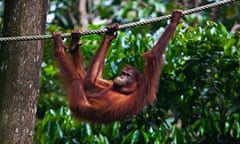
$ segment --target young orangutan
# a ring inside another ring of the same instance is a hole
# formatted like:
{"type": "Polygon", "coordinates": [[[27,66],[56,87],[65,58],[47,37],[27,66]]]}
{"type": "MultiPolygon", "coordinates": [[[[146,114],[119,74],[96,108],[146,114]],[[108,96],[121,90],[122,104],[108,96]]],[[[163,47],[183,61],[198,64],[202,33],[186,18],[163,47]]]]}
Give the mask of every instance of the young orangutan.
{"type": "Polygon", "coordinates": [[[154,47],[150,51],[143,54],[143,57],[146,62],[143,75],[136,69],[132,67],[126,67],[121,72],[113,81],[106,80],[102,78],[102,73],[104,66],[104,60],[109,47],[112,41],[116,36],[115,32],[118,30],[118,24],[107,26],[107,30],[100,46],[93,58],[88,71],[86,73],[84,69],[83,58],[79,49],[80,43],[80,31],[72,31],[72,39],[69,50],[72,58],[68,57],[65,52],[66,47],[63,43],[61,34],[58,32],[53,33],[54,41],[54,54],[56,59],[66,86],[67,93],[69,101],[69,106],[73,114],[78,118],[88,121],[98,123],[110,123],[114,121],[120,120],[129,115],[132,116],[138,114],[144,106],[153,103],[156,99],[156,93],[162,68],[164,64],[164,55],[167,45],[175,30],[182,16],[182,12],[176,9],[172,14],[171,21],[163,34],[154,47]]]}

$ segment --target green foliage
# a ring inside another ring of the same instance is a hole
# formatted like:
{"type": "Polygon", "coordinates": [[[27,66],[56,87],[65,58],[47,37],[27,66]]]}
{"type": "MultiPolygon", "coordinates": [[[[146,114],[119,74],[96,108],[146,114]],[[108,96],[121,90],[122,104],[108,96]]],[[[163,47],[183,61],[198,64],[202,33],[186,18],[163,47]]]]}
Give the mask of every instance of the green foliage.
{"type": "Polygon", "coordinates": [[[80,143],[94,143],[103,144],[110,143],[108,137],[117,137],[119,134],[119,123],[115,123],[111,125],[107,126],[92,126],[86,123],[81,123],[76,121],[72,119],[69,109],[62,107],[59,109],[61,110],[55,111],[51,109],[46,113],[44,120],[43,120],[39,123],[37,123],[36,128],[38,129],[38,133],[35,134],[35,143],[71,143],[75,144],[80,143]],[[99,131],[103,131],[101,133],[97,132],[99,131]]]}
{"type": "MultiPolygon", "coordinates": [[[[71,115],[67,105],[66,97],[57,74],[58,72],[52,55],[53,49],[52,41],[45,41],[44,55],[42,64],[41,87],[41,95],[39,99],[35,137],[35,143],[95,143],[99,144],[106,143],[116,144],[135,143],[173,144],[192,143],[237,143],[240,139],[240,100],[240,54],[239,50],[240,46],[240,36],[238,32],[234,35],[227,32],[239,17],[240,2],[235,2],[234,5],[223,6],[213,18],[216,21],[221,21],[225,26],[208,21],[210,15],[209,11],[202,12],[202,15],[194,14],[184,17],[184,19],[190,26],[186,28],[180,24],[175,35],[168,47],[166,55],[166,64],[163,70],[160,85],[158,92],[158,101],[153,105],[145,109],[138,116],[108,125],[95,125],[75,120],[71,115]],[[197,24],[199,27],[190,27],[197,24]]],[[[142,71],[144,64],[141,54],[150,49],[159,37],[164,29],[159,27],[164,26],[168,23],[164,20],[163,22],[134,28],[134,29],[119,32],[117,39],[115,39],[107,55],[104,73],[104,77],[108,79],[115,77],[122,67],[127,64],[137,67],[142,71]]],[[[172,0],[167,1],[149,0],[136,1],[124,0],[105,1],[99,0],[100,4],[92,5],[88,12],[100,17],[102,19],[110,19],[114,22],[125,23],[162,15],[171,13],[174,8],[187,9],[183,5],[172,0]]],[[[56,18],[47,26],[49,34],[54,31],[69,32],[76,26],[70,18],[69,13],[78,20],[76,6],[77,0],[51,0],[51,6],[57,7],[49,11],[49,14],[54,14],[56,18]]],[[[84,63],[87,68],[92,57],[100,44],[101,36],[97,35],[89,35],[81,38],[83,45],[80,47],[85,59],[84,63]]],[[[91,29],[98,29],[104,26],[96,24],[87,26],[91,29]]],[[[189,2],[189,7],[194,7],[194,2],[189,2]]],[[[208,1],[201,1],[203,5],[208,1]]],[[[64,42],[69,43],[69,38],[64,42]]]]}
{"type": "MultiPolygon", "coordinates": [[[[204,27],[199,27],[195,28],[191,27],[185,28],[180,24],[175,35],[168,47],[166,58],[166,64],[163,71],[158,94],[158,102],[154,105],[145,110],[139,115],[133,118],[129,118],[124,121],[114,123],[110,125],[96,125],[75,121],[67,108],[59,107],[67,104],[60,102],[56,102],[62,99],[56,98],[47,99],[48,96],[53,97],[59,93],[64,94],[56,89],[53,94],[44,94],[45,105],[48,109],[43,119],[36,124],[35,143],[114,143],[118,144],[133,143],[172,143],[176,144],[187,143],[236,143],[240,138],[240,125],[239,121],[240,115],[239,99],[240,87],[240,51],[239,53],[240,43],[239,34],[230,34],[223,25],[208,21],[204,27]],[[54,106],[54,102],[59,104],[54,106]]],[[[113,78],[126,63],[142,69],[144,64],[141,55],[145,51],[152,47],[155,40],[159,37],[162,31],[161,27],[155,34],[150,34],[143,31],[139,31],[137,28],[125,33],[120,32],[118,38],[114,42],[107,56],[104,74],[106,78],[113,78]]],[[[96,43],[100,43],[101,36],[92,35],[92,36],[81,37],[84,44],[81,48],[86,59],[85,64],[88,65],[88,62],[98,47],[96,43]]],[[[44,81],[54,79],[56,75],[55,65],[50,65],[43,66],[44,81]]],[[[44,104],[43,99],[39,105],[44,104]]],[[[52,89],[56,83],[54,83],[52,89]]]]}
{"type": "MultiPolygon", "coordinates": [[[[184,20],[191,26],[187,28],[180,26],[168,47],[166,58],[166,62],[161,79],[158,95],[158,102],[154,105],[147,108],[138,116],[108,125],[96,125],[74,120],[67,106],[67,99],[62,88],[62,83],[59,79],[58,72],[53,57],[52,41],[45,41],[41,79],[41,92],[38,104],[37,120],[34,140],[36,144],[65,143],[94,143],[101,144],[109,143],[114,144],[143,143],[166,144],[171,143],[175,144],[190,143],[238,143],[240,140],[240,73],[240,33],[234,35],[227,32],[240,18],[240,1],[233,4],[221,7],[213,17],[209,10],[202,12],[202,15],[194,14],[184,17],[184,20]],[[226,27],[221,24],[217,24],[210,21],[205,22],[210,18],[215,21],[223,23],[226,27]],[[202,25],[203,26],[193,27],[190,25],[202,25]]],[[[143,70],[144,63],[141,56],[142,53],[150,49],[161,34],[162,30],[159,26],[167,25],[165,20],[163,22],[142,27],[137,27],[129,31],[120,32],[118,38],[114,41],[110,50],[107,56],[104,77],[112,79],[125,64],[133,65],[143,70]]],[[[91,7],[90,13],[103,19],[110,19],[114,22],[125,23],[168,14],[175,8],[186,9],[183,5],[172,0],[165,1],[151,0],[142,0],[138,1],[124,0],[115,0],[109,1],[99,0],[100,4],[95,5],[89,4],[91,7]]],[[[70,32],[75,26],[69,14],[79,21],[76,6],[77,0],[50,0],[51,6],[48,14],[53,14],[54,18],[51,22],[47,24],[47,34],[52,33],[53,31],[70,32]]],[[[95,52],[101,40],[101,36],[97,35],[90,35],[81,38],[84,44],[81,48],[85,59],[85,64],[87,68],[91,58],[95,52]]],[[[3,13],[3,1],[0,0],[0,26],[2,29],[3,13]]],[[[93,25],[89,25],[89,29],[99,29],[103,25],[93,25]]],[[[189,7],[194,7],[194,3],[189,1],[189,7]]],[[[209,2],[209,0],[201,0],[202,4],[209,2]]],[[[65,41],[69,44],[69,39],[65,41]]]]}
{"type": "Polygon", "coordinates": [[[208,142],[213,143],[235,143],[239,138],[239,127],[238,129],[239,121],[234,117],[239,117],[239,104],[240,80],[239,73],[240,69],[239,56],[239,38],[237,39],[232,35],[228,33],[223,25],[211,22],[207,22],[206,27],[190,28],[184,30],[178,29],[175,39],[169,47],[167,58],[167,63],[164,69],[164,80],[159,89],[165,89],[165,85],[169,88],[158,98],[171,103],[165,109],[171,109],[175,115],[175,119],[181,119],[183,124],[182,127],[189,132],[190,142],[204,143],[208,142]],[[173,101],[169,101],[164,98],[165,92],[169,93],[173,101]],[[168,86],[173,84],[175,86],[168,86]]]}

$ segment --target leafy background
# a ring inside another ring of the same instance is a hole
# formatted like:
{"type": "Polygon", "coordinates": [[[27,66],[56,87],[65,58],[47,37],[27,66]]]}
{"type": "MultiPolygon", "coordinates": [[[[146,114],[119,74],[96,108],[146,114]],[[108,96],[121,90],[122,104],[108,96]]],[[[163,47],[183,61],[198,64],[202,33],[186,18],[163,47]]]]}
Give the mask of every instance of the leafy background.
{"type": "MultiPolygon", "coordinates": [[[[183,23],[179,25],[175,34],[168,46],[168,50],[166,54],[166,63],[160,81],[160,86],[158,92],[158,101],[153,105],[146,108],[138,115],[134,117],[128,117],[123,121],[113,123],[109,125],[96,125],[84,122],[78,121],[72,117],[67,105],[67,101],[65,93],[62,88],[62,82],[59,78],[57,69],[52,55],[53,51],[53,47],[52,40],[45,40],[41,79],[41,95],[38,103],[37,120],[34,139],[36,144],[49,143],[95,143],[99,144],[114,143],[118,144],[131,143],[172,143],[176,144],[189,143],[238,143],[240,138],[240,63],[240,36],[239,31],[229,33],[234,25],[239,24],[240,14],[240,2],[238,1],[233,4],[204,11],[200,13],[190,15],[183,18],[183,23]]],[[[210,2],[214,2],[214,0],[189,1],[171,0],[139,0],[135,1],[125,0],[109,0],[105,1],[101,0],[92,1],[88,0],[88,16],[89,20],[88,29],[99,29],[110,23],[117,22],[121,24],[159,16],[171,13],[172,9],[187,9],[210,2]]],[[[107,55],[104,77],[108,79],[115,77],[121,68],[126,64],[132,65],[142,70],[144,63],[141,56],[142,53],[150,49],[161,35],[168,22],[163,20],[162,22],[120,31],[118,37],[114,41],[107,55]]],[[[64,33],[68,33],[77,28],[84,29],[80,22],[77,4],[79,0],[50,0],[49,10],[47,22],[47,34],[57,31],[64,33]]],[[[81,38],[84,44],[81,49],[84,55],[86,67],[98,47],[101,40],[101,35],[90,35],[81,38]]],[[[0,3],[0,12],[2,15],[3,5],[2,0],[0,3]]],[[[2,27],[2,19],[0,19],[0,27],[2,27]]],[[[69,39],[67,39],[65,44],[69,44],[69,39]]]]}

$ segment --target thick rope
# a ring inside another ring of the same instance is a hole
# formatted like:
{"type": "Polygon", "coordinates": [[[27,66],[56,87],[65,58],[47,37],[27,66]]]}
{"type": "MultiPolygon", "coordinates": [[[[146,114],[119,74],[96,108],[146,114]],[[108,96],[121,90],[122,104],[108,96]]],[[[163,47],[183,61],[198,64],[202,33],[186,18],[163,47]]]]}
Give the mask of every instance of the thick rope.
{"type": "MultiPolygon", "coordinates": [[[[144,25],[157,22],[171,18],[171,15],[166,15],[164,16],[153,18],[142,20],[139,21],[121,25],[119,26],[119,30],[123,29],[132,28],[138,26],[144,25]]],[[[21,41],[36,40],[51,39],[53,38],[52,35],[36,35],[34,36],[25,36],[7,37],[0,37],[0,42],[13,41],[21,41]]],[[[228,3],[235,2],[235,0],[221,0],[223,1],[216,2],[202,6],[187,10],[183,11],[183,15],[187,15],[198,12],[203,11],[203,10],[215,7],[219,7],[220,6],[228,3]]],[[[81,36],[87,35],[98,34],[107,32],[107,31],[106,27],[105,29],[96,30],[92,30],[81,32],[81,36]]],[[[66,38],[71,36],[70,32],[66,34],[63,34],[62,37],[66,38]]]]}

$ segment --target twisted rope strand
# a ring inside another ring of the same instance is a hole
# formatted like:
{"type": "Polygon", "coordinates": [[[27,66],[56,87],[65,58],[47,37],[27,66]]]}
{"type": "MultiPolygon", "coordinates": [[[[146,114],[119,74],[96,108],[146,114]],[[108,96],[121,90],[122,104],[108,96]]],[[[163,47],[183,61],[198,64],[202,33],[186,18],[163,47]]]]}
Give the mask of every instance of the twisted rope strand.
{"type": "MultiPolygon", "coordinates": [[[[149,24],[162,21],[163,20],[170,19],[171,17],[171,15],[167,15],[163,16],[154,18],[146,19],[135,22],[130,23],[121,25],[119,26],[119,30],[123,29],[132,28],[138,26],[149,24]]],[[[51,39],[53,38],[52,35],[35,35],[33,36],[25,36],[7,37],[0,37],[0,42],[13,41],[21,41],[36,40],[51,39]]],[[[209,8],[218,7],[225,4],[237,1],[235,0],[221,0],[223,1],[216,2],[202,6],[187,10],[183,11],[183,15],[188,15],[190,14],[199,12],[209,8]]],[[[93,30],[85,31],[81,33],[81,36],[87,35],[98,34],[107,32],[107,29],[105,28],[103,29],[97,30],[93,30]]],[[[65,34],[63,34],[62,37],[66,38],[71,36],[70,32],[65,34]]]]}

